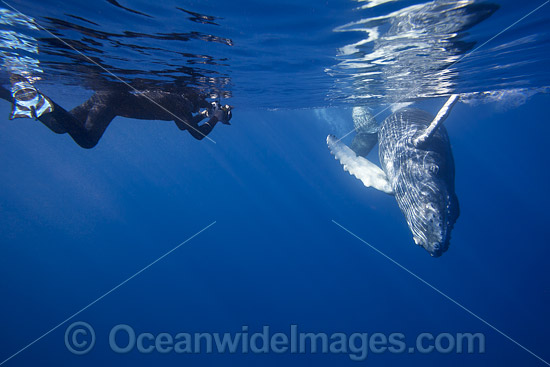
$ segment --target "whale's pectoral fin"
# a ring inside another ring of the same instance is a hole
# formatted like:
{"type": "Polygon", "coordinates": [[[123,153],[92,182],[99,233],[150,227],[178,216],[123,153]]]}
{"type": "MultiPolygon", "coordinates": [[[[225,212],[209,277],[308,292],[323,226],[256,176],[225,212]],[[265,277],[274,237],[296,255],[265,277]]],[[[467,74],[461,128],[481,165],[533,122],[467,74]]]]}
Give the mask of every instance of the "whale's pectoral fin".
{"type": "Polygon", "coordinates": [[[435,118],[425,130],[418,136],[414,138],[413,142],[414,146],[418,148],[422,146],[435,132],[437,128],[441,125],[448,116],[452,108],[458,101],[459,95],[455,94],[450,96],[444,105],[439,111],[435,118]]]}
{"type": "Polygon", "coordinates": [[[332,135],[327,136],[327,143],[331,152],[340,162],[345,170],[356,177],[363,182],[366,187],[372,187],[389,194],[393,194],[390,184],[384,171],[376,165],[364,158],[359,156],[346,145],[332,135]]]}
{"type": "Polygon", "coordinates": [[[378,132],[374,133],[360,133],[356,134],[354,138],[350,147],[358,156],[366,157],[373,148],[378,142],[378,132]]]}

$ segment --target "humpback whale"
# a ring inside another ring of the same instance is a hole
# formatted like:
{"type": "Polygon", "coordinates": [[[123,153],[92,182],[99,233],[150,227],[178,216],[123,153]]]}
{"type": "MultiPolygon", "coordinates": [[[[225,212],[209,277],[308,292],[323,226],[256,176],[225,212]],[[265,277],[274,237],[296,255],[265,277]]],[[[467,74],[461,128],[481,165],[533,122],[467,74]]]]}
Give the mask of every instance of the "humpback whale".
{"type": "Polygon", "coordinates": [[[379,128],[365,109],[354,109],[354,121],[357,134],[350,148],[332,135],[327,136],[327,143],[331,152],[342,165],[344,169],[362,181],[365,186],[374,188],[394,196],[413,236],[414,242],[424,248],[434,257],[439,257],[448,249],[452,230],[459,215],[459,206],[454,185],[455,171],[453,157],[447,132],[442,124],[449,114],[452,107],[458,100],[458,95],[451,95],[435,118],[425,111],[413,108],[402,108],[386,118],[379,128]],[[364,158],[377,142],[378,140],[380,167],[364,158]]]}

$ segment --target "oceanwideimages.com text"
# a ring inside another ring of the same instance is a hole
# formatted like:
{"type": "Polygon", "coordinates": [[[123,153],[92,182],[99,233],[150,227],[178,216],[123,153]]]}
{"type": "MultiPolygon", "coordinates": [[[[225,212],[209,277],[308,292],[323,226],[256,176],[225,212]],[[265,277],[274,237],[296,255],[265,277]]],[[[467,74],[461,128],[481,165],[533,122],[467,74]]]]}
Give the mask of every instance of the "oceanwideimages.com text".
{"type": "MultiPolygon", "coordinates": [[[[110,349],[116,353],[123,354],[135,351],[146,354],[156,353],[197,354],[225,353],[230,354],[265,354],[269,353],[280,354],[288,353],[295,354],[345,354],[353,361],[363,361],[371,354],[393,353],[391,354],[414,353],[426,354],[431,353],[485,353],[485,336],[481,333],[444,333],[434,334],[426,332],[416,335],[413,339],[409,339],[402,333],[368,333],[362,332],[346,333],[336,332],[332,333],[303,331],[296,325],[291,325],[286,331],[274,330],[269,326],[264,326],[260,329],[252,329],[245,325],[239,331],[222,333],[216,332],[177,332],[177,333],[141,331],[125,324],[119,324],[111,328],[107,336],[110,349]]],[[[65,334],[65,344],[70,351],[76,354],[83,354],[89,352],[95,344],[95,332],[89,324],[77,321],[68,327],[65,334]]]]}

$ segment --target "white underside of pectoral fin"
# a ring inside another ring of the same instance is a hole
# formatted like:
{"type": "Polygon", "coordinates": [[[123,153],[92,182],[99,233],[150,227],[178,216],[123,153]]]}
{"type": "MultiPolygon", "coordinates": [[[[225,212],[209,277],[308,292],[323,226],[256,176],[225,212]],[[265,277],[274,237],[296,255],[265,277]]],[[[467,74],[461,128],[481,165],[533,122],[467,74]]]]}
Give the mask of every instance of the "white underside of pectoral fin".
{"type": "Polygon", "coordinates": [[[366,187],[371,187],[389,194],[393,194],[390,184],[384,171],[379,167],[361,156],[357,156],[349,147],[332,135],[327,136],[327,143],[330,150],[337,160],[339,160],[345,170],[363,182],[366,187]]]}

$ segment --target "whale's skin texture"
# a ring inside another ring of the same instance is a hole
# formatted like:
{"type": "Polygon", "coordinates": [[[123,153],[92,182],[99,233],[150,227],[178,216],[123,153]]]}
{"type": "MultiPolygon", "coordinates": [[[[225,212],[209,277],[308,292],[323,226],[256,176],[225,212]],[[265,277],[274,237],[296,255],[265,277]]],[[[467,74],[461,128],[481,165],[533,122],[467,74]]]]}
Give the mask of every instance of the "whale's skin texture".
{"type": "Polygon", "coordinates": [[[350,147],[357,155],[366,157],[378,142],[378,136],[379,126],[375,118],[369,110],[368,108],[358,106],[353,108],[352,115],[355,130],[357,134],[356,134],[350,147]]]}
{"type": "Polygon", "coordinates": [[[433,257],[438,257],[448,249],[452,230],[459,215],[459,206],[457,197],[455,193],[455,172],[454,161],[447,132],[443,125],[439,126],[433,136],[421,146],[417,147],[413,144],[413,138],[427,128],[433,118],[429,113],[418,109],[406,108],[397,111],[383,121],[379,131],[379,159],[393,191],[398,205],[402,212],[412,233],[415,244],[423,246],[433,257]]]}

